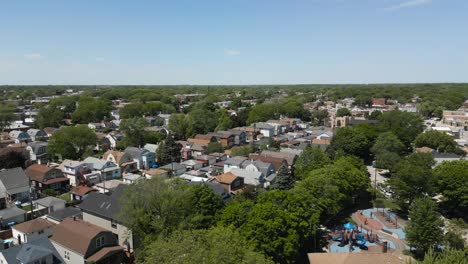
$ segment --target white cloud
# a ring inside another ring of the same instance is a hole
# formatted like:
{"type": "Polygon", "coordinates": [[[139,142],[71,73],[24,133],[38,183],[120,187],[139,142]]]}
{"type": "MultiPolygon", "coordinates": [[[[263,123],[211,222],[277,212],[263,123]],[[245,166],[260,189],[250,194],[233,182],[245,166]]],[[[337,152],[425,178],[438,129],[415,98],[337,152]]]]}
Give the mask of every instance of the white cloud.
{"type": "Polygon", "coordinates": [[[433,1],[431,0],[407,0],[403,2],[402,2],[399,4],[391,6],[384,8],[384,10],[389,11],[395,11],[400,9],[414,7],[422,5],[429,4],[433,1]]]}
{"type": "Polygon", "coordinates": [[[23,57],[27,59],[33,60],[37,60],[42,58],[42,55],[38,53],[31,53],[29,54],[24,54],[23,57]]]}
{"type": "Polygon", "coordinates": [[[232,56],[236,56],[241,54],[241,52],[237,50],[225,50],[225,55],[232,56]]]}
{"type": "Polygon", "coordinates": [[[101,57],[98,57],[94,59],[98,62],[101,62],[105,60],[105,59],[101,57]]]}

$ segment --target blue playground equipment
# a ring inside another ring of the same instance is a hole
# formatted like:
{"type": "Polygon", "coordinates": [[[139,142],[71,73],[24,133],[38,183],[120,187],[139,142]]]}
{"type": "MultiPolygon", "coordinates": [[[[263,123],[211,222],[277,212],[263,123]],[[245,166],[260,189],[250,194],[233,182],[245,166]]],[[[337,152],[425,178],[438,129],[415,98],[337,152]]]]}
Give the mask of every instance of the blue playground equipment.
{"type": "Polygon", "coordinates": [[[360,248],[366,245],[367,241],[366,240],[362,234],[358,234],[357,236],[356,234],[356,245],[360,247],[360,248]]]}
{"type": "Polygon", "coordinates": [[[351,223],[349,222],[345,224],[344,223],[344,228],[349,229],[349,230],[354,229],[355,226],[351,223]]]}

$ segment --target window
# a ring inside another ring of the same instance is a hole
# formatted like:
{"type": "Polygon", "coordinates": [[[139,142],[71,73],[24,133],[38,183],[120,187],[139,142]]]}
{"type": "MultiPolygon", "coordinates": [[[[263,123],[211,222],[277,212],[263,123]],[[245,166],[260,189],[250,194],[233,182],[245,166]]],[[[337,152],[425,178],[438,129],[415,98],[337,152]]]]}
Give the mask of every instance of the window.
{"type": "Polygon", "coordinates": [[[111,220],[111,227],[113,228],[117,228],[117,223],[113,220],[111,220]]]}
{"type": "Polygon", "coordinates": [[[98,237],[96,240],[96,247],[99,248],[103,246],[104,246],[104,236],[100,236],[102,237],[98,237]]]}
{"type": "Polygon", "coordinates": [[[44,232],[45,231],[41,230],[37,232],[40,234],[43,234],[44,232]]]}
{"type": "Polygon", "coordinates": [[[70,256],[68,251],[64,251],[64,258],[68,260],[70,260],[70,256]]]}

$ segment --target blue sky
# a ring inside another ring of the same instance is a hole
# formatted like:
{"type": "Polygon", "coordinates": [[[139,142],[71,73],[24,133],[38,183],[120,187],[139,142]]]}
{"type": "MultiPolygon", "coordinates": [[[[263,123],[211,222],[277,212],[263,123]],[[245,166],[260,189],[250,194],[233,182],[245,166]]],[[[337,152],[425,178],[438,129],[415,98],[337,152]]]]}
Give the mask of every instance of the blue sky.
{"type": "Polygon", "coordinates": [[[168,0],[164,1],[120,0],[16,0],[12,1],[0,1],[0,84],[286,84],[311,83],[468,82],[468,0],[168,0]]]}

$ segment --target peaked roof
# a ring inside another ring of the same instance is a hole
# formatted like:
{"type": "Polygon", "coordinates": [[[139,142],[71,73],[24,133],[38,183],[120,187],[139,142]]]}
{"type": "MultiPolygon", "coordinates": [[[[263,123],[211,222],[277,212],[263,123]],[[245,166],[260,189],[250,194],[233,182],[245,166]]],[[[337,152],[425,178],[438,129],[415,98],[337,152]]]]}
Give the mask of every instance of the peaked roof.
{"type": "Polygon", "coordinates": [[[28,189],[29,191],[29,180],[24,171],[21,167],[16,167],[18,168],[8,169],[0,171],[0,182],[4,185],[6,190],[8,191],[19,188],[27,188],[26,192],[28,189]]]}
{"type": "Polygon", "coordinates": [[[61,171],[58,169],[54,167],[49,167],[45,165],[35,164],[34,164],[25,169],[25,174],[33,180],[41,182],[44,180],[44,176],[50,171],[54,170],[58,170],[60,173],[61,175],[61,171]]]}
{"type": "Polygon", "coordinates": [[[87,222],[77,218],[67,218],[57,225],[54,233],[51,240],[59,244],[84,256],[88,249],[91,240],[99,234],[103,232],[110,232],[110,231],[87,222]]]}
{"type": "Polygon", "coordinates": [[[47,237],[43,237],[35,240],[28,241],[28,243],[11,247],[2,251],[2,254],[8,264],[12,264],[31,263],[35,263],[33,262],[51,254],[53,255],[53,263],[65,263],[55,248],[47,237]]]}
{"type": "Polygon", "coordinates": [[[117,220],[121,207],[119,201],[123,194],[124,189],[127,185],[120,184],[114,189],[111,195],[94,192],[89,194],[79,206],[83,211],[108,219],[117,220]]]}
{"type": "Polygon", "coordinates": [[[17,230],[23,233],[28,234],[48,228],[54,226],[54,224],[45,219],[41,218],[37,218],[37,219],[32,220],[18,224],[12,227],[12,228],[17,230]]]}
{"type": "Polygon", "coordinates": [[[226,184],[232,184],[237,178],[237,176],[230,172],[226,173],[219,175],[215,177],[219,183],[226,184]]]}

